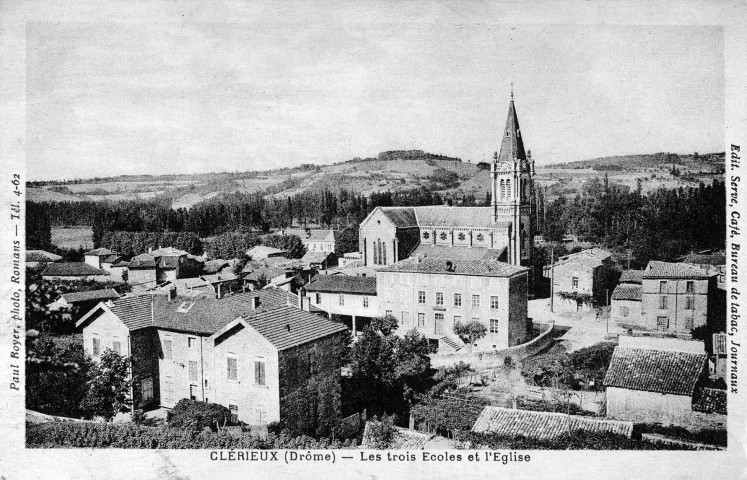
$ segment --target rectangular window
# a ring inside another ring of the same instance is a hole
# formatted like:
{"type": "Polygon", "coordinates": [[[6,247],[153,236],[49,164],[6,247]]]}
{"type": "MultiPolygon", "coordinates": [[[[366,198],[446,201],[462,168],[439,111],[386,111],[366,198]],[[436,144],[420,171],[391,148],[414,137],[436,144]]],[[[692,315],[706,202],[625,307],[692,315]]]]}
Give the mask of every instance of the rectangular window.
{"type": "Polygon", "coordinates": [[[392,316],[392,310],[386,310],[385,312],[385,316],[387,317],[392,316]]]}
{"type": "Polygon", "coordinates": [[[692,330],[694,326],[694,321],[692,317],[687,317],[686,319],[685,317],[684,328],[687,332],[688,331],[692,330]]]}
{"type": "Polygon", "coordinates": [[[115,338],[112,343],[112,351],[119,355],[121,355],[121,342],[119,339],[115,338]]]}
{"type": "Polygon", "coordinates": [[[574,289],[578,289],[579,282],[578,277],[572,277],[572,288],[574,289]]]}
{"type": "Polygon", "coordinates": [[[198,362],[194,361],[189,361],[189,377],[190,381],[196,381],[198,378],[198,362]]]}
{"type": "Polygon", "coordinates": [[[95,335],[92,339],[92,353],[93,357],[99,357],[101,353],[101,349],[100,344],[101,342],[99,337],[95,335]]]}
{"type": "Polygon", "coordinates": [[[266,385],[265,370],[265,361],[255,361],[255,385],[266,385]]]}
{"type": "Polygon", "coordinates": [[[172,377],[167,376],[165,379],[165,386],[164,399],[165,403],[173,403],[174,399],[173,381],[172,377]]]}
{"type": "Polygon", "coordinates": [[[234,357],[227,357],[227,378],[230,380],[237,380],[237,359],[234,357]]]}
{"type": "Polygon", "coordinates": [[[436,305],[443,305],[444,301],[443,293],[441,292],[436,292],[436,305]]]}
{"type": "Polygon", "coordinates": [[[418,327],[424,327],[425,325],[425,314],[423,313],[418,313],[418,327]]]}
{"type": "Polygon", "coordinates": [[[363,306],[364,308],[368,308],[369,306],[369,301],[368,297],[363,297],[363,306]]]}
{"type": "Polygon", "coordinates": [[[499,320],[495,319],[490,319],[490,330],[489,330],[491,334],[499,333],[499,320]]]}
{"type": "Polygon", "coordinates": [[[197,400],[197,386],[193,384],[191,384],[189,389],[190,391],[190,399],[193,400],[197,400]]]}
{"type": "Polygon", "coordinates": [[[695,300],[691,297],[685,297],[685,310],[693,310],[693,300],[695,300]]]}
{"type": "Polygon", "coordinates": [[[344,296],[343,294],[339,294],[339,304],[340,306],[344,306],[344,296]]]}
{"type": "Polygon", "coordinates": [[[659,289],[659,293],[666,293],[667,287],[667,282],[665,281],[660,281],[659,289]]]}
{"type": "Polygon", "coordinates": [[[146,378],[141,381],[142,403],[146,403],[150,402],[153,398],[153,378],[146,378]]]}
{"type": "Polygon", "coordinates": [[[172,355],[172,340],[168,339],[164,339],[163,342],[163,358],[167,360],[171,360],[173,358],[172,355]]]}
{"type": "Polygon", "coordinates": [[[454,324],[460,323],[462,318],[461,316],[454,316],[453,320],[454,322],[454,324]]]}
{"type": "Polygon", "coordinates": [[[434,333],[437,335],[443,335],[443,331],[444,315],[443,313],[435,313],[435,324],[434,333]]]}
{"type": "Polygon", "coordinates": [[[480,306],[480,295],[472,295],[472,308],[479,308],[480,306]]]}
{"type": "Polygon", "coordinates": [[[426,296],[425,291],[418,291],[418,304],[425,304],[426,302],[426,296]]]}
{"type": "Polygon", "coordinates": [[[321,304],[322,302],[322,298],[320,293],[317,293],[315,294],[316,298],[316,304],[321,304]]]}
{"type": "Polygon", "coordinates": [[[454,294],[454,307],[461,307],[462,305],[462,298],[461,294],[454,294]]]}
{"type": "Polygon", "coordinates": [[[188,337],[188,348],[193,348],[196,344],[196,337],[188,337]]]}
{"type": "Polygon", "coordinates": [[[660,316],[658,317],[657,318],[657,329],[660,331],[664,331],[668,330],[669,325],[668,318],[667,316],[660,316]]]}
{"type": "Polygon", "coordinates": [[[499,297],[497,296],[490,296],[490,306],[491,310],[497,310],[499,307],[499,297]]]}
{"type": "Polygon", "coordinates": [[[409,325],[409,312],[403,311],[401,313],[401,319],[402,325],[409,325]]]}
{"type": "Polygon", "coordinates": [[[660,296],[659,299],[659,309],[667,309],[667,297],[665,296],[660,296]]]}
{"type": "Polygon", "coordinates": [[[629,307],[620,307],[620,311],[619,309],[620,314],[622,317],[626,317],[629,316],[629,307]]]}
{"type": "Polygon", "coordinates": [[[255,408],[255,424],[258,425],[263,425],[267,423],[268,423],[268,419],[267,408],[263,406],[262,406],[255,408]]]}
{"type": "Polygon", "coordinates": [[[234,404],[229,404],[229,410],[231,417],[231,423],[238,423],[238,406],[234,404]]]}
{"type": "Polygon", "coordinates": [[[689,293],[694,293],[694,281],[687,281],[686,286],[686,292],[689,293]]]}
{"type": "Polygon", "coordinates": [[[479,323],[480,321],[479,317],[472,317],[471,320],[472,322],[476,322],[479,323]]]}

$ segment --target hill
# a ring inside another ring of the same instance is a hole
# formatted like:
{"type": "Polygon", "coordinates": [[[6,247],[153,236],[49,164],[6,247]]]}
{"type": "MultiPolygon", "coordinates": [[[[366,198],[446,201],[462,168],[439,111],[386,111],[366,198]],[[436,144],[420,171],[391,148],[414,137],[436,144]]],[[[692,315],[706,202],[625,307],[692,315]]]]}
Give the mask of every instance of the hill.
{"type": "Polygon", "coordinates": [[[605,157],[547,165],[546,168],[576,169],[591,169],[599,171],[639,171],[649,169],[657,169],[668,166],[670,169],[673,165],[679,168],[684,167],[685,170],[696,172],[708,172],[717,171],[724,168],[725,156],[724,152],[699,155],[698,153],[682,155],[666,152],[659,153],[605,157]]]}

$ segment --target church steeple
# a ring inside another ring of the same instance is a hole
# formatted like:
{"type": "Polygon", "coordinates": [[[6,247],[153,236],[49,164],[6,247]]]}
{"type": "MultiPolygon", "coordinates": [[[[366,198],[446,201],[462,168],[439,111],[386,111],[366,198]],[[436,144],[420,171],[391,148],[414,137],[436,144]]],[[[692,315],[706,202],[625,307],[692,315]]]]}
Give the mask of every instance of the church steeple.
{"type": "Polygon", "coordinates": [[[516,114],[513,96],[513,88],[512,88],[508,114],[503,134],[500,151],[497,160],[498,163],[506,163],[510,164],[515,160],[522,161],[526,161],[526,156],[519,126],[518,118],[516,114]]]}

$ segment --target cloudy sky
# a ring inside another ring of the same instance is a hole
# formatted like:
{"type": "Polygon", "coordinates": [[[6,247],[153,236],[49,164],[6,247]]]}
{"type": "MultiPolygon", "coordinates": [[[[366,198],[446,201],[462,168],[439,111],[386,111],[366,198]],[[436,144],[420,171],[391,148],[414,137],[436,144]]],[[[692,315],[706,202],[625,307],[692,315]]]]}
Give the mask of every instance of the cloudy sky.
{"type": "Polygon", "coordinates": [[[484,24],[476,16],[472,22],[390,21],[351,22],[331,15],[324,21],[283,20],[242,18],[238,23],[197,22],[111,23],[36,22],[27,24],[27,165],[29,180],[136,174],[255,170],[309,163],[331,163],[386,150],[416,148],[479,162],[498,149],[512,82],[525,143],[539,164],[630,153],[723,151],[724,119],[723,34],[721,28],[705,26],[541,26],[484,24]]]}

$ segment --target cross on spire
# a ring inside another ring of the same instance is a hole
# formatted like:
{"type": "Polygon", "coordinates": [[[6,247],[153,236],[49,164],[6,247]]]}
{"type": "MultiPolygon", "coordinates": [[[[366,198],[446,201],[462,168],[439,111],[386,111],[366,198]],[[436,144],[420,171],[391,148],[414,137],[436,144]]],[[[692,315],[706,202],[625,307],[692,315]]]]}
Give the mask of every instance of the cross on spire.
{"type": "Polygon", "coordinates": [[[512,81],[511,84],[511,91],[510,95],[511,97],[511,101],[515,100],[514,99],[514,85],[512,81]]]}

